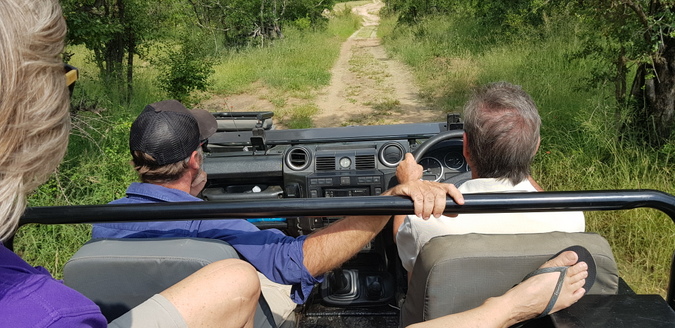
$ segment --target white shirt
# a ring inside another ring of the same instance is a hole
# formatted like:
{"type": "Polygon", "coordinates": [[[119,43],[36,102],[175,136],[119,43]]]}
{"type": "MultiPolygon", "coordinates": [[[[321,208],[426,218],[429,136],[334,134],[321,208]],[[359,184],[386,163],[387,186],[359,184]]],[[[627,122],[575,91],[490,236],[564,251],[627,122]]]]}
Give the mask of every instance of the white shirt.
{"type": "MultiPolygon", "coordinates": [[[[398,252],[404,267],[408,272],[412,271],[418,254],[424,245],[433,237],[442,235],[476,233],[491,234],[542,233],[555,231],[570,232],[583,232],[585,228],[585,221],[583,212],[573,212],[534,212],[512,213],[462,214],[455,217],[442,216],[438,218],[431,217],[428,221],[413,215],[407,216],[399,228],[396,237],[398,252]]],[[[508,180],[499,180],[491,178],[481,178],[467,181],[458,188],[463,194],[497,192],[536,192],[535,187],[526,179],[513,187],[508,180]]]]}

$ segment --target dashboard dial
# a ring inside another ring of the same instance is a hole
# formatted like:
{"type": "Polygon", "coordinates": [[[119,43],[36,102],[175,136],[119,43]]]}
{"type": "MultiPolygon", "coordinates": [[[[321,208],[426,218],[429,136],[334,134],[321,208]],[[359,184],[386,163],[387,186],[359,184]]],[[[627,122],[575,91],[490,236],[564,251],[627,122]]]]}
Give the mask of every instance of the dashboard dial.
{"type": "Polygon", "coordinates": [[[348,157],[343,157],[339,160],[339,164],[341,168],[350,168],[352,162],[350,158],[348,157]]]}
{"type": "Polygon", "coordinates": [[[444,156],[444,163],[446,167],[457,170],[461,169],[465,164],[465,160],[462,154],[457,152],[450,152],[444,156]]]}
{"type": "Polygon", "coordinates": [[[443,168],[442,163],[438,160],[434,158],[430,157],[427,157],[420,159],[419,164],[423,166],[424,170],[422,179],[427,180],[435,181],[439,181],[443,175],[443,168]]]}

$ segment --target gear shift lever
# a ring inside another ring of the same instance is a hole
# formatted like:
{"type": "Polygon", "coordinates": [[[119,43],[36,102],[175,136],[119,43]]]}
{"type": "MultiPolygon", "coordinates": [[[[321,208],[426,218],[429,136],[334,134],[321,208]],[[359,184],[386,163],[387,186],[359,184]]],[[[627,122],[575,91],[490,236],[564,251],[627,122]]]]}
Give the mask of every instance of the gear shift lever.
{"type": "Polygon", "coordinates": [[[331,286],[332,284],[331,293],[340,295],[349,294],[352,288],[352,283],[349,278],[342,269],[337,269],[333,271],[331,286]]]}

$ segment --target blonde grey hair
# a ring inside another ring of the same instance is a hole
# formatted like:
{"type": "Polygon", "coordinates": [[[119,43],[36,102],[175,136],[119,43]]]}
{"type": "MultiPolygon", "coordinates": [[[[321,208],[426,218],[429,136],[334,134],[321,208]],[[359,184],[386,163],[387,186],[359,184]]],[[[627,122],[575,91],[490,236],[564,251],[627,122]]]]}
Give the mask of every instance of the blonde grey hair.
{"type": "Polygon", "coordinates": [[[64,68],[61,56],[63,50],[66,25],[57,0],[2,0],[0,9],[0,240],[6,240],[14,233],[26,205],[26,196],[47,179],[59,164],[65,152],[70,128],[69,111],[69,97],[64,75],[64,68]]]}

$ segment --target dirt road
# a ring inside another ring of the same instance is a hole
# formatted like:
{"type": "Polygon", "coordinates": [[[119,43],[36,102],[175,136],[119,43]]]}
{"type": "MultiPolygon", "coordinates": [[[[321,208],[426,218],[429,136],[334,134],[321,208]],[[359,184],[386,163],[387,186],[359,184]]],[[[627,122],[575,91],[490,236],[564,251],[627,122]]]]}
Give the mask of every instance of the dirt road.
{"type": "MultiPolygon", "coordinates": [[[[443,114],[437,110],[428,110],[418,96],[418,89],[414,83],[414,79],[407,67],[387,54],[377,35],[379,20],[378,14],[384,3],[379,0],[352,8],[352,12],[363,17],[363,26],[342,44],[340,54],[331,72],[332,76],[330,85],[319,91],[315,98],[310,100],[321,110],[313,118],[313,127],[328,127],[352,125],[365,125],[428,122],[445,120],[443,114]]],[[[261,87],[256,93],[229,96],[225,98],[213,98],[202,103],[202,108],[214,110],[232,110],[243,109],[253,111],[271,110],[276,112],[279,117],[279,109],[263,97],[268,91],[261,87]]]]}
{"type": "Polygon", "coordinates": [[[352,12],[363,17],[363,27],[357,31],[343,43],[339,57],[332,71],[331,84],[323,90],[317,100],[317,105],[322,111],[312,119],[315,127],[327,127],[339,125],[361,125],[427,122],[444,119],[437,111],[425,110],[425,104],[418,98],[418,89],[411,74],[406,66],[390,57],[386,52],[377,36],[379,21],[378,13],[385,4],[379,0],[375,0],[371,3],[353,8],[352,12]]]}

